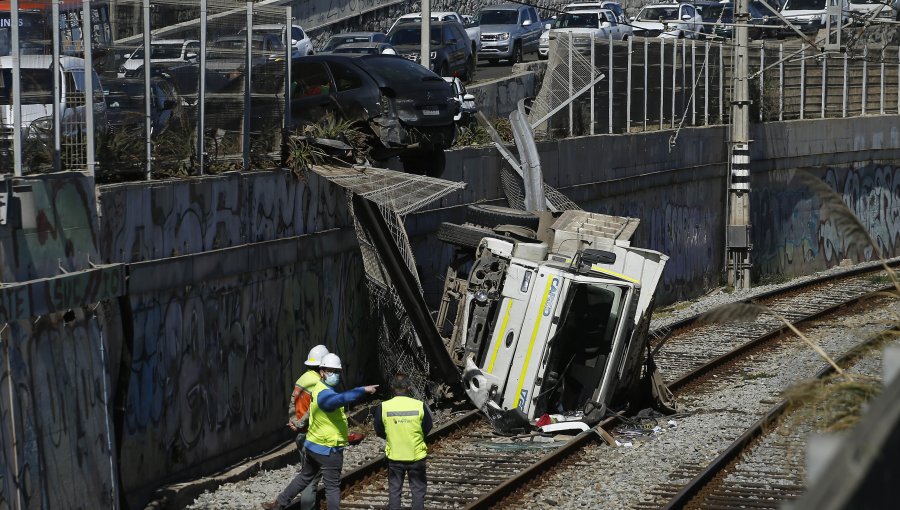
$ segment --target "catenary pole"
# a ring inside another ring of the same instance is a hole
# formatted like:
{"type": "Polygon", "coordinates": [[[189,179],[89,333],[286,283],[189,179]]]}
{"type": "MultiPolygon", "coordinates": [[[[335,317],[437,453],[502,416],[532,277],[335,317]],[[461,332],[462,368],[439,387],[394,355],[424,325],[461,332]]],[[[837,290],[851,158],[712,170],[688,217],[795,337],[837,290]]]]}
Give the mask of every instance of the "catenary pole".
{"type": "Polygon", "coordinates": [[[727,211],[726,238],[728,283],[736,289],[749,289],[751,285],[750,278],[750,181],[749,148],[749,128],[750,112],[748,64],[748,0],[736,0],[735,9],[735,60],[734,95],[732,101],[730,168],[727,211]]]}

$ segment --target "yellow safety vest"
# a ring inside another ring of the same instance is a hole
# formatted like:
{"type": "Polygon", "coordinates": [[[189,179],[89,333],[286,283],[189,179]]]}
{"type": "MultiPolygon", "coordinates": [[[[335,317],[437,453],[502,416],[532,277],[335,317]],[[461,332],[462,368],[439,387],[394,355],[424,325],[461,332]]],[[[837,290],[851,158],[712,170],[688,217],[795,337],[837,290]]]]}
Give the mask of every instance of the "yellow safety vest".
{"type": "Polygon", "coordinates": [[[321,380],[320,376],[318,372],[313,370],[308,370],[299,377],[295,383],[296,386],[299,386],[312,394],[312,392],[315,387],[321,380]]]}
{"type": "Polygon", "coordinates": [[[427,451],[422,424],[424,417],[424,402],[409,397],[398,396],[382,403],[382,419],[386,436],[385,452],[388,459],[398,461],[417,461],[426,457],[427,451]]]}
{"type": "Polygon", "coordinates": [[[309,428],[306,438],[307,440],[320,445],[330,447],[342,447],[348,445],[348,424],[343,407],[327,412],[318,406],[318,397],[322,390],[332,389],[321,381],[313,389],[309,417],[309,428]]]}

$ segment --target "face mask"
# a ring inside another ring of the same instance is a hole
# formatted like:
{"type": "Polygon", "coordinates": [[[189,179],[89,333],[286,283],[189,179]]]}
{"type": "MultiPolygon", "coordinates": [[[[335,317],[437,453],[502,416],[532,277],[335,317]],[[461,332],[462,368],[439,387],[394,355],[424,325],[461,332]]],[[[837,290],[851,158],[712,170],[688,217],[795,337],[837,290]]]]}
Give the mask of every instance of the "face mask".
{"type": "Polygon", "coordinates": [[[339,384],[340,378],[340,374],[336,373],[327,373],[324,382],[328,385],[333,387],[339,384]]]}

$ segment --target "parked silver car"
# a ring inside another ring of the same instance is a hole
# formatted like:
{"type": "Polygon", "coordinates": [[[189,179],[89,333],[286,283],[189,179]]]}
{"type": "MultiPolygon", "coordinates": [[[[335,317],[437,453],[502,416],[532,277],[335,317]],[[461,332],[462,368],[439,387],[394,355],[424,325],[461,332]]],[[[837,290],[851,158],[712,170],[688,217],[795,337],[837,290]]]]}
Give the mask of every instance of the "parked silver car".
{"type": "Polygon", "coordinates": [[[537,12],[534,7],[519,4],[504,4],[496,6],[486,7],[477,12],[475,23],[481,27],[481,40],[482,46],[478,53],[478,59],[486,59],[493,64],[504,58],[511,63],[521,62],[525,54],[538,52],[539,40],[542,28],[537,12]]]}

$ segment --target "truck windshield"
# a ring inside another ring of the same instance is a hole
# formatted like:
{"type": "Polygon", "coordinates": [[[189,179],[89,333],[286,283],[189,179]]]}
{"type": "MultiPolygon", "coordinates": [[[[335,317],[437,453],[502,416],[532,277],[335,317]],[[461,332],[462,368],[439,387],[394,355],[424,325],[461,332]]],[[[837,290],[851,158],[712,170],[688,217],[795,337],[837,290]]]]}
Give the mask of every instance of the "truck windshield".
{"type": "Polygon", "coordinates": [[[537,413],[553,413],[578,410],[599,391],[609,356],[614,350],[615,337],[626,300],[628,288],[609,284],[587,283],[573,283],[566,299],[566,312],[561,318],[561,323],[552,340],[552,349],[537,402],[537,413]]]}
{"type": "Polygon", "coordinates": [[[585,13],[565,13],[560,16],[558,27],[561,28],[599,28],[598,15],[594,13],[587,14],[585,13]]]}
{"type": "Polygon", "coordinates": [[[495,10],[483,10],[478,13],[476,20],[476,25],[516,25],[518,22],[519,15],[517,10],[495,10]]]}
{"type": "Polygon", "coordinates": [[[782,10],[784,11],[791,10],[824,10],[826,7],[826,0],[787,0],[782,10]]]}
{"type": "Polygon", "coordinates": [[[673,7],[660,7],[644,8],[639,14],[636,19],[638,21],[653,21],[662,20],[667,21],[676,20],[678,16],[678,6],[673,7]]]}

